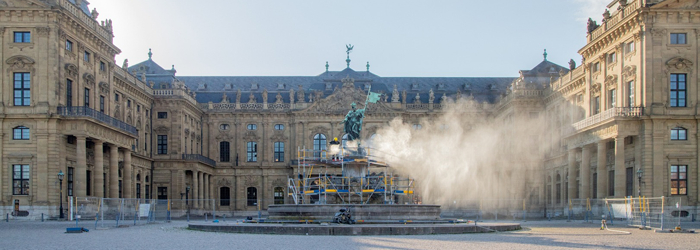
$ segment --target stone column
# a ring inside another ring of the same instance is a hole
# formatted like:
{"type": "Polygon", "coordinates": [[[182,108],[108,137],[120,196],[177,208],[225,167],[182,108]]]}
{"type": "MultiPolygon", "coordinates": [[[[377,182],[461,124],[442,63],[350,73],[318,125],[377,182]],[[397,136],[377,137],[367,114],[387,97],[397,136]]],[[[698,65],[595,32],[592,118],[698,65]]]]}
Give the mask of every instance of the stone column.
{"type": "Polygon", "coordinates": [[[556,207],[556,170],[552,170],[551,177],[551,181],[552,179],[550,190],[551,188],[551,203],[552,207],[556,207]]]}
{"type": "Polygon", "coordinates": [[[198,196],[200,200],[197,201],[198,207],[201,208],[203,207],[203,203],[201,199],[204,199],[204,193],[203,195],[204,186],[204,182],[203,178],[204,174],[203,172],[199,172],[198,175],[198,185],[199,183],[198,190],[198,196]]]}
{"type": "Polygon", "coordinates": [[[208,207],[208,205],[206,199],[208,199],[207,190],[208,183],[207,182],[207,175],[206,173],[202,173],[202,200],[203,198],[202,204],[202,208],[207,209],[208,207]]]}
{"type": "Polygon", "coordinates": [[[567,169],[562,169],[561,172],[561,184],[560,189],[561,195],[560,203],[563,207],[564,206],[567,204],[567,195],[568,195],[567,191],[567,187],[569,180],[567,180],[568,176],[567,169]]]}
{"type": "Polygon", "coordinates": [[[76,161],[77,161],[75,170],[74,171],[74,184],[73,188],[75,197],[85,197],[87,188],[86,183],[86,173],[87,169],[86,158],[86,136],[76,136],[76,161]]]}
{"type": "Polygon", "coordinates": [[[129,149],[124,149],[124,158],[123,183],[123,197],[126,198],[133,198],[133,189],[134,183],[133,185],[132,178],[133,168],[131,164],[131,150],[129,149]]]}
{"type": "Polygon", "coordinates": [[[191,189],[192,193],[191,199],[194,199],[191,202],[193,206],[193,207],[197,207],[197,202],[195,201],[199,198],[198,193],[199,188],[198,185],[198,180],[199,172],[197,171],[193,171],[192,185],[191,189]]]}
{"type": "Polygon", "coordinates": [[[118,159],[118,147],[115,145],[109,145],[110,149],[110,156],[109,177],[110,181],[109,182],[109,198],[119,198],[119,175],[118,170],[119,172],[118,159]]]}
{"type": "Polygon", "coordinates": [[[615,176],[614,185],[614,191],[615,197],[624,197],[626,194],[626,179],[625,156],[625,141],[624,143],[625,135],[619,135],[615,140],[615,163],[614,172],[615,170],[614,178],[615,176]]]}
{"type": "Polygon", "coordinates": [[[576,192],[577,194],[576,175],[575,167],[576,163],[576,157],[577,148],[572,148],[574,149],[569,149],[568,160],[568,188],[567,198],[569,199],[574,199],[576,192]]]}
{"type": "MultiPolygon", "coordinates": [[[[146,173],[145,169],[143,172],[142,170],[141,181],[141,191],[140,189],[141,198],[144,199],[146,198],[145,195],[146,194],[145,191],[146,190],[145,187],[149,183],[145,181],[146,173]]],[[[151,195],[152,197],[152,194],[151,195]]]]}
{"type": "Polygon", "coordinates": [[[582,146],[582,154],[580,170],[580,183],[579,198],[584,199],[590,198],[590,180],[591,176],[590,169],[590,150],[591,150],[589,146],[582,146]]]}
{"type": "Polygon", "coordinates": [[[607,185],[608,174],[607,170],[606,161],[606,141],[602,140],[597,143],[597,185],[597,198],[600,199],[607,197],[608,192],[607,185]]]}
{"type": "Polygon", "coordinates": [[[103,171],[104,173],[103,158],[103,142],[99,140],[94,140],[94,158],[95,156],[94,163],[94,169],[93,174],[94,186],[93,190],[94,190],[93,196],[98,197],[104,197],[104,187],[103,189],[104,180],[103,171]]]}

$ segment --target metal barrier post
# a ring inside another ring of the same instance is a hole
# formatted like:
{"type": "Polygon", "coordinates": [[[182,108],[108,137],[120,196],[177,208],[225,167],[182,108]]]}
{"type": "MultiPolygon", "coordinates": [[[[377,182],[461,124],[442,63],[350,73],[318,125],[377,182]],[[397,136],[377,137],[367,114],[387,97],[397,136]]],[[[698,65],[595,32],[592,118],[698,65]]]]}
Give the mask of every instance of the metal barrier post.
{"type": "Polygon", "coordinates": [[[205,213],[205,222],[209,221],[208,220],[208,215],[209,214],[205,213]]]}
{"type": "Polygon", "coordinates": [[[41,221],[44,222],[44,213],[42,213],[41,216],[41,221]]]}
{"type": "Polygon", "coordinates": [[[664,228],[664,216],[665,200],[665,196],[662,196],[661,199],[662,199],[661,214],[661,229],[663,232],[664,228]]]}

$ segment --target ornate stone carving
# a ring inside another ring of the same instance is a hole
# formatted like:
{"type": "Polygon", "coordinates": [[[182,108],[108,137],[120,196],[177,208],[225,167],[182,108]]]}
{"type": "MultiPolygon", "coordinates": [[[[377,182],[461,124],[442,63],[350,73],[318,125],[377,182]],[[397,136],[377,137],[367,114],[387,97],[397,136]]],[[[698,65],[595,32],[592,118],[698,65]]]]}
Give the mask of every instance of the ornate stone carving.
{"type": "Polygon", "coordinates": [[[247,141],[257,141],[261,138],[254,132],[256,131],[246,131],[243,136],[242,138],[247,141]]]}
{"type": "Polygon", "coordinates": [[[325,127],[321,126],[317,126],[310,129],[310,135],[312,138],[313,140],[313,136],[317,134],[323,134],[328,136],[328,133],[329,129],[325,127]]]}
{"type": "Polygon", "coordinates": [[[617,87],[616,86],[618,81],[618,76],[616,75],[608,75],[605,80],[605,83],[606,87],[611,88],[617,87]]]}
{"type": "Polygon", "coordinates": [[[399,102],[399,93],[397,89],[397,85],[395,84],[393,88],[392,95],[392,102],[395,103],[399,102]]]}
{"type": "Polygon", "coordinates": [[[429,103],[433,103],[435,98],[434,95],[434,91],[433,93],[432,87],[429,91],[429,103]]]}
{"type": "Polygon", "coordinates": [[[100,89],[101,92],[107,94],[110,92],[110,85],[106,82],[100,82],[98,85],[100,89]]]}
{"type": "Polygon", "coordinates": [[[636,67],[635,65],[631,65],[623,68],[622,72],[622,76],[625,80],[629,80],[630,79],[635,78],[636,74],[636,67]]]}
{"type": "Polygon", "coordinates": [[[233,187],[233,185],[231,181],[230,182],[230,178],[222,177],[223,178],[219,178],[219,180],[217,182],[217,186],[222,187],[229,187],[229,188],[233,187]]]}
{"type": "Polygon", "coordinates": [[[267,89],[264,89],[262,94],[263,102],[264,103],[268,103],[268,93],[267,89]]]}
{"type": "Polygon", "coordinates": [[[256,186],[259,184],[258,181],[258,176],[247,175],[249,176],[244,176],[244,185],[247,187],[256,186]]]}
{"type": "Polygon", "coordinates": [[[283,99],[281,93],[278,92],[276,96],[276,98],[275,103],[278,104],[279,104],[283,103],[283,99]]]}
{"type": "Polygon", "coordinates": [[[295,100],[295,93],[293,89],[290,89],[289,96],[290,100],[290,104],[294,104],[295,100]]]}
{"type": "Polygon", "coordinates": [[[593,83],[590,88],[591,89],[591,93],[595,94],[596,93],[600,92],[601,86],[601,84],[599,83],[593,83]]]}
{"type": "Polygon", "coordinates": [[[234,139],[234,137],[230,135],[227,131],[223,131],[218,135],[217,134],[216,139],[220,141],[230,141],[234,139]]]}
{"type": "Polygon", "coordinates": [[[83,79],[85,80],[86,85],[91,86],[89,87],[94,87],[95,82],[95,78],[92,74],[88,73],[86,73],[83,75],[83,79]]]}
{"type": "Polygon", "coordinates": [[[250,104],[255,103],[257,102],[256,98],[253,93],[252,91],[249,96],[249,100],[248,103],[250,104]]]}
{"type": "Polygon", "coordinates": [[[164,126],[159,126],[155,128],[154,129],[153,131],[158,134],[168,134],[170,130],[168,127],[164,126]]]}
{"type": "Polygon", "coordinates": [[[272,181],[272,186],[275,187],[283,187],[287,184],[280,178],[277,178],[272,181]]]}
{"type": "Polygon", "coordinates": [[[305,101],[305,96],[303,88],[303,86],[301,85],[298,86],[299,89],[297,93],[297,99],[299,102],[300,103],[304,103],[305,101]]]}
{"type": "Polygon", "coordinates": [[[65,68],[67,75],[73,77],[73,78],[77,78],[78,72],[78,68],[76,65],[69,63],[67,63],[64,68],[65,68]]]}
{"type": "Polygon", "coordinates": [[[19,71],[27,71],[34,72],[34,66],[33,66],[35,62],[34,60],[28,57],[20,55],[16,55],[11,57],[6,60],[6,64],[10,65],[9,66],[7,70],[8,72],[19,71]]]}
{"type": "Polygon", "coordinates": [[[666,64],[667,68],[672,71],[675,70],[681,70],[689,72],[693,72],[693,62],[687,59],[679,57],[677,57],[670,59],[666,64]]]}
{"type": "Polygon", "coordinates": [[[36,30],[38,35],[41,36],[48,36],[50,32],[50,28],[48,27],[37,27],[36,30]]]}
{"type": "Polygon", "coordinates": [[[366,94],[362,91],[354,88],[349,85],[345,85],[345,86],[337,90],[332,94],[324,99],[322,96],[323,92],[315,92],[313,95],[316,100],[312,106],[307,109],[308,112],[333,113],[342,113],[346,112],[349,108],[351,103],[362,104],[366,98],[366,94]]]}
{"type": "Polygon", "coordinates": [[[402,103],[404,103],[404,105],[407,101],[407,95],[406,90],[403,90],[402,93],[402,103]]]}
{"type": "Polygon", "coordinates": [[[270,138],[273,141],[277,141],[284,142],[288,140],[288,137],[284,135],[285,134],[280,131],[275,132],[270,138]]]}
{"type": "Polygon", "coordinates": [[[236,103],[240,103],[241,97],[241,90],[239,89],[237,89],[236,96],[236,103]]]}

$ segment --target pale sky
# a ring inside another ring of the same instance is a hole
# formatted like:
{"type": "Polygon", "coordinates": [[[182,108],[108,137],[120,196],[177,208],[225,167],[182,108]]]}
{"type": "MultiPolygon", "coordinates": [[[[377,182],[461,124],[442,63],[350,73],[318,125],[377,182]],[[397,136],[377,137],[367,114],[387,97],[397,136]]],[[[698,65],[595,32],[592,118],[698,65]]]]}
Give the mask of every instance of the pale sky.
{"type": "Polygon", "coordinates": [[[351,69],[366,70],[365,63],[370,62],[370,71],[380,76],[447,77],[517,76],[519,70],[532,68],[542,61],[543,49],[547,49],[548,60],[566,67],[572,58],[579,64],[582,58],[577,52],[585,43],[586,21],[590,16],[599,22],[605,7],[611,0],[503,0],[499,1],[445,0],[357,0],[349,1],[326,0],[91,0],[90,9],[96,8],[100,14],[98,20],[113,19],[115,43],[122,51],[115,60],[119,66],[126,57],[132,65],[147,59],[148,48],[153,48],[153,60],[168,70],[173,63],[180,76],[312,76],[324,72],[327,60],[332,72],[346,68],[345,44],[355,45],[351,55],[351,69]]]}

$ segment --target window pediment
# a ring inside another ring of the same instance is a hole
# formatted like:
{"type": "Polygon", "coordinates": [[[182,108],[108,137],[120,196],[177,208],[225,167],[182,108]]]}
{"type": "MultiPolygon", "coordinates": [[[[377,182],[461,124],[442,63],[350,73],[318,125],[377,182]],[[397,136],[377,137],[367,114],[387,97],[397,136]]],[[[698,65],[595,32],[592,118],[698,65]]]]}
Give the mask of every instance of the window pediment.
{"type": "Polygon", "coordinates": [[[675,57],[667,61],[666,65],[669,70],[680,70],[690,72],[692,72],[693,62],[687,59],[679,57],[675,57]]]}
{"type": "Polygon", "coordinates": [[[6,60],[6,64],[10,65],[8,66],[8,72],[11,72],[21,70],[33,71],[35,62],[32,58],[25,56],[20,55],[16,55],[11,57],[6,60]]]}

